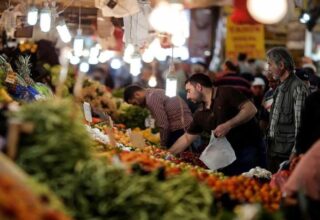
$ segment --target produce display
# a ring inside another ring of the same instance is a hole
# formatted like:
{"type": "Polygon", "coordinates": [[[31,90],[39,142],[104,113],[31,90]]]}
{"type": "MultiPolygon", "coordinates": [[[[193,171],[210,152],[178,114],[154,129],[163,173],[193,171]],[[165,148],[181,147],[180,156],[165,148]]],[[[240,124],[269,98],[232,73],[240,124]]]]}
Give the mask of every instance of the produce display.
{"type": "Polygon", "coordinates": [[[67,220],[71,219],[64,212],[63,206],[56,196],[45,186],[38,183],[26,175],[13,163],[1,154],[0,157],[0,219],[7,220],[23,220],[27,219],[42,220],[67,220]]]}
{"type": "Polygon", "coordinates": [[[78,182],[79,191],[75,195],[75,205],[79,210],[76,214],[76,219],[173,219],[210,219],[210,210],[212,203],[212,197],[209,189],[205,186],[199,183],[187,174],[180,175],[179,177],[168,179],[164,181],[160,171],[147,175],[140,175],[136,173],[127,174],[124,170],[110,166],[106,166],[106,162],[100,161],[93,161],[87,165],[80,171],[78,182]]]}
{"type": "MultiPolygon", "coordinates": [[[[231,204],[256,203],[261,203],[267,210],[274,211],[278,210],[281,198],[281,191],[276,187],[271,187],[268,183],[262,182],[259,179],[242,176],[225,177],[219,173],[209,171],[202,166],[201,162],[193,156],[191,158],[192,152],[184,152],[182,158],[177,158],[173,156],[168,152],[155,146],[150,146],[150,145],[143,148],[129,148],[132,150],[125,149],[124,151],[117,147],[116,149],[111,147],[107,153],[100,155],[107,157],[112,160],[114,155],[118,155],[119,159],[126,164],[132,165],[135,164],[139,164],[141,168],[147,172],[153,171],[161,167],[165,167],[165,172],[168,176],[177,175],[184,171],[188,171],[199,180],[207,184],[214,192],[215,199],[220,200],[224,200],[226,197],[231,204]]],[[[130,146],[130,141],[125,133],[113,128],[116,140],[125,145],[130,146]]]]}
{"type": "Polygon", "coordinates": [[[28,52],[35,53],[37,51],[38,47],[38,45],[36,43],[28,41],[25,42],[21,43],[20,43],[18,47],[21,53],[28,52]]]}
{"type": "Polygon", "coordinates": [[[16,71],[13,70],[12,66],[8,63],[4,57],[0,56],[0,86],[1,92],[0,97],[7,102],[9,101],[11,97],[16,100],[22,102],[28,102],[47,97],[52,97],[52,94],[50,90],[46,85],[42,84],[38,84],[33,81],[31,77],[30,67],[31,67],[30,61],[30,57],[28,56],[25,57],[21,56],[15,61],[16,67],[16,71]]]}
{"type": "Polygon", "coordinates": [[[41,182],[44,182],[62,198],[71,198],[73,194],[73,184],[69,183],[73,181],[74,175],[74,171],[79,162],[89,159],[90,153],[88,150],[91,144],[91,140],[82,122],[81,113],[75,104],[70,100],[60,100],[56,99],[55,101],[40,101],[22,106],[20,111],[14,113],[11,118],[24,122],[30,122],[35,125],[34,132],[30,135],[22,136],[19,146],[19,152],[17,158],[17,163],[29,174],[33,176],[41,182]]]}
{"type": "Polygon", "coordinates": [[[94,112],[94,113],[103,114],[107,114],[116,120],[117,116],[117,111],[116,104],[112,98],[111,94],[107,87],[96,81],[86,78],[83,84],[81,99],[80,101],[90,103],[91,106],[94,112]]]}
{"type": "Polygon", "coordinates": [[[81,121],[76,113],[76,108],[67,100],[55,100],[54,102],[43,101],[23,106],[19,112],[15,113],[13,117],[24,122],[33,122],[36,126],[34,132],[26,138],[22,140],[17,161],[26,171],[37,179],[51,187],[55,193],[61,197],[72,214],[78,219],[138,219],[143,218],[152,219],[156,216],[161,216],[165,219],[179,218],[194,219],[209,219],[212,199],[210,190],[190,177],[182,177],[159,183],[156,176],[143,176],[133,173],[129,175],[125,170],[115,168],[105,162],[101,162],[97,159],[91,160],[89,154],[90,141],[86,139],[85,126],[81,127],[81,121]],[[41,105],[42,111],[35,115],[41,105]]]}
{"type": "MultiPolygon", "coordinates": [[[[19,111],[10,113],[10,119],[25,123],[30,123],[34,125],[34,129],[31,134],[21,134],[16,163],[37,181],[49,187],[42,187],[34,186],[32,181],[27,184],[36,190],[36,198],[50,198],[51,207],[55,209],[49,209],[52,219],[61,219],[66,218],[58,200],[52,199],[51,194],[56,194],[62,201],[68,213],[75,219],[197,219],[240,219],[241,213],[248,209],[255,210],[255,219],[282,219],[277,213],[280,203],[281,193],[278,186],[271,187],[267,181],[261,181],[266,175],[270,179],[269,174],[258,168],[254,169],[243,175],[228,177],[220,173],[211,171],[199,160],[199,156],[189,151],[184,152],[176,157],[172,155],[165,149],[161,148],[159,134],[155,134],[151,128],[145,128],[145,120],[149,115],[148,111],[139,107],[126,104],[122,100],[112,97],[106,87],[95,81],[85,78],[80,103],[70,99],[54,98],[50,100],[40,100],[30,103],[24,103],[19,111]],[[90,102],[95,118],[92,125],[84,124],[83,114],[78,105],[85,101],[90,102]],[[144,147],[135,146],[130,133],[137,134],[145,139],[144,147]],[[107,115],[111,116],[115,123],[110,120],[107,115]],[[115,144],[110,145],[114,137],[115,144]],[[260,204],[260,206],[242,206],[260,204]]],[[[25,88],[32,87],[40,96],[48,92],[30,78],[28,58],[21,57],[17,62],[17,82],[24,83],[25,88]]],[[[14,99],[18,99],[11,91],[17,88],[13,85],[9,85],[4,80],[2,89],[10,92],[1,96],[9,100],[11,94],[14,99]]],[[[13,71],[2,58],[0,70],[4,72],[5,78],[0,74],[0,79],[6,79],[8,72],[13,71]]],[[[58,80],[59,67],[49,67],[49,70],[56,73],[52,80],[58,80]]],[[[70,87],[73,79],[69,79],[70,87]]],[[[33,216],[29,219],[38,219],[33,216]]]]}
{"type": "Polygon", "coordinates": [[[150,114],[148,110],[145,109],[138,106],[134,106],[126,103],[122,101],[118,109],[119,115],[115,122],[118,123],[126,125],[127,128],[138,128],[145,129],[145,120],[149,115],[150,114]]]}

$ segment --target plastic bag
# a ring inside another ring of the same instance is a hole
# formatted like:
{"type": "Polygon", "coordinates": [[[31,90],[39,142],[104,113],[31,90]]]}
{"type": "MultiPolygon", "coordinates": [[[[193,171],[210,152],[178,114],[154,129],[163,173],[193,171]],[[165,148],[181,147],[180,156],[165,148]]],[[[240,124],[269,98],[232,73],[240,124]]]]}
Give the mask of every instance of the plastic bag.
{"type": "Polygon", "coordinates": [[[208,145],[202,153],[199,160],[203,161],[206,166],[212,170],[215,170],[226,167],[236,160],[236,156],[234,151],[231,145],[228,140],[224,137],[220,138],[216,138],[212,133],[211,136],[210,141],[208,145]]]}

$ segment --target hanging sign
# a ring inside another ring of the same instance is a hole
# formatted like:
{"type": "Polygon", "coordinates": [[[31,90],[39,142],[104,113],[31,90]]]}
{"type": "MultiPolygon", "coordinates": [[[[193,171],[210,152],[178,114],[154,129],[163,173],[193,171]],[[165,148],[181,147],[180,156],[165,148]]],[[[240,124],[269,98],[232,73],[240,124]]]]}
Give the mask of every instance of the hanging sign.
{"type": "Polygon", "coordinates": [[[239,53],[246,53],[248,58],[263,59],[265,58],[265,52],[264,29],[264,25],[260,24],[236,24],[231,21],[230,17],[228,17],[227,22],[226,45],[226,59],[232,59],[236,60],[239,53]]]}

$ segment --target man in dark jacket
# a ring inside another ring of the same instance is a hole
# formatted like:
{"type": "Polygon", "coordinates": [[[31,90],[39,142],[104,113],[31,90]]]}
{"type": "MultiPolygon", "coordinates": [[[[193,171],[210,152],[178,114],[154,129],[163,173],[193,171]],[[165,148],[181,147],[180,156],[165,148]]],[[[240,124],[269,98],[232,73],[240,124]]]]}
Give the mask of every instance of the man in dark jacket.
{"type": "Polygon", "coordinates": [[[274,100],[270,114],[270,125],[268,135],[268,146],[267,151],[268,161],[268,169],[272,172],[276,172],[283,161],[288,160],[291,154],[295,152],[295,145],[296,137],[300,124],[301,111],[305,100],[309,92],[306,86],[294,73],[294,62],[290,54],[285,48],[279,47],[275,47],[268,51],[267,54],[268,71],[272,73],[274,78],[280,80],[280,84],[277,88],[274,94],[274,100]]]}

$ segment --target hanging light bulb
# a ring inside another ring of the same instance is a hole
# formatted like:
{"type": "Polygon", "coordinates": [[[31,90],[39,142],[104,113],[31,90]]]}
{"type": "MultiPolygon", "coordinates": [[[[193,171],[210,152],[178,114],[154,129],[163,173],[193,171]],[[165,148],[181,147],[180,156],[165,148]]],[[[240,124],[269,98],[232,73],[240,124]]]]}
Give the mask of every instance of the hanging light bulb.
{"type": "Polygon", "coordinates": [[[250,14],[255,20],[261,23],[266,24],[274,24],[281,21],[284,17],[286,14],[288,10],[288,4],[287,0],[258,0],[260,1],[254,0],[248,0],[247,3],[247,7],[250,14]]]}
{"type": "Polygon", "coordinates": [[[181,30],[182,27],[181,24],[185,24],[185,17],[183,13],[183,4],[178,0],[171,0],[167,1],[163,1],[159,2],[150,14],[149,19],[150,24],[156,31],[169,33],[172,34],[176,32],[181,30]]]}
{"type": "Polygon", "coordinates": [[[148,82],[148,85],[151,87],[155,87],[157,85],[157,81],[155,76],[151,76],[148,82]]]}
{"type": "Polygon", "coordinates": [[[80,57],[82,54],[84,46],[84,39],[81,34],[82,34],[82,30],[80,29],[77,30],[77,35],[74,39],[73,45],[74,53],[76,56],[80,57]]]}
{"type": "Polygon", "coordinates": [[[82,56],[85,57],[89,57],[90,53],[91,52],[87,49],[83,49],[82,52],[82,56]]]}
{"type": "Polygon", "coordinates": [[[171,39],[173,45],[179,47],[184,45],[186,41],[185,37],[184,37],[180,34],[174,34],[171,39]]]}
{"type": "Polygon", "coordinates": [[[97,58],[99,54],[99,49],[100,51],[99,46],[98,48],[96,44],[94,47],[91,47],[89,55],[91,57],[96,57],[97,58]]]}
{"type": "Polygon", "coordinates": [[[107,50],[103,51],[102,51],[99,56],[98,59],[100,63],[104,63],[111,59],[111,58],[115,56],[115,52],[114,51],[110,51],[107,50]]]}
{"type": "Polygon", "coordinates": [[[142,60],[146,63],[151,63],[154,59],[154,57],[152,52],[149,48],[147,49],[146,49],[142,55],[142,60]]]}
{"type": "Polygon", "coordinates": [[[130,65],[130,73],[134,76],[138,76],[140,74],[142,65],[141,60],[141,58],[137,56],[136,56],[132,58],[130,65]]]}
{"type": "Polygon", "coordinates": [[[134,45],[130,44],[129,43],[125,49],[125,50],[124,54],[128,56],[131,56],[134,52],[135,50],[134,45]]]}
{"type": "Polygon", "coordinates": [[[80,63],[80,64],[79,68],[81,72],[86,73],[89,71],[89,66],[90,68],[89,63],[85,62],[84,62],[80,63]]]}
{"type": "Polygon", "coordinates": [[[76,56],[72,56],[70,59],[70,63],[73,65],[76,65],[80,63],[80,58],[76,56]]]}
{"type": "Polygon", "coordinates": [[[177,92],[177,78],[171,73],[169,73],[166,79],[166,88],[165,92],[166,96],[171,97],[172,97],[176,96],[177,92]]]}
{"type": "Polygon", "coordinates": [[[38,15],[38,10],[35,6],[31,6],[33,7],[29,8],[27,16],[27,23],[30,25],[35,25],[37,23],[38,15]]]}
{"type": "Polygon", "coordinates": [[[126,63],[131,63],[131,60],[133,53],[134,55],[135,49],[134,45],[130,44],[128,44],[125,49],[123,59],[126,63]]]}
{"type": "Polygon", "coordinates": [[[112,59],[112,60],[110,64],[111,68],[116,69],[120,69],[122,65],[121,61],[117,58],[116,58],[112,59]]]}
{"type": "Polygon", "coordinates": [[[49,7],[48,8],[48,3],[45,3],[45,7],[41,10],[40,15],[40,27],[41,31],[45,32],[49,32],[51,28],[51,11],[49,7]]]}
{"type": "Polygon", "coordinates": [[[72,38],[69,30],[64,20],[65,19],[62,19],[58,22],[58,26],[57,24],[56,28],[61,39],[64,43],[68,43],[70,42],[72,38]]]}
{"type": "Polygon", "coordinates": [[[88,62],[89,64],[94,65],[98,64],[99,62],[98,58],[96,57],[89,57],[88,62]]]}

